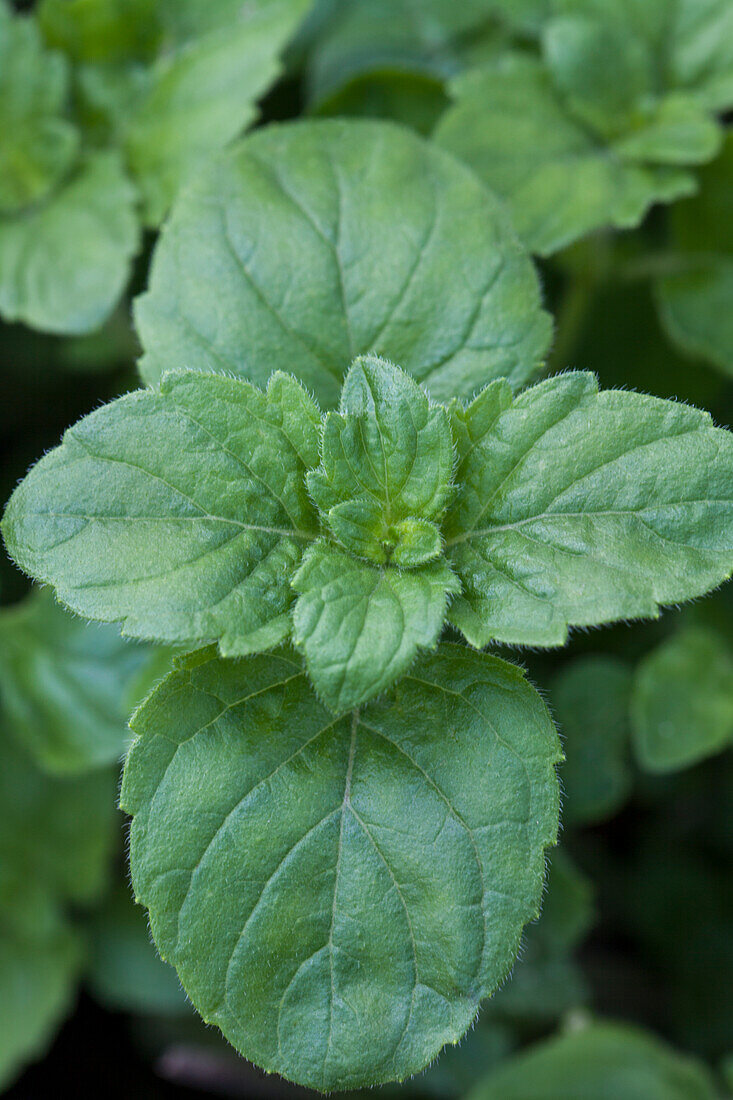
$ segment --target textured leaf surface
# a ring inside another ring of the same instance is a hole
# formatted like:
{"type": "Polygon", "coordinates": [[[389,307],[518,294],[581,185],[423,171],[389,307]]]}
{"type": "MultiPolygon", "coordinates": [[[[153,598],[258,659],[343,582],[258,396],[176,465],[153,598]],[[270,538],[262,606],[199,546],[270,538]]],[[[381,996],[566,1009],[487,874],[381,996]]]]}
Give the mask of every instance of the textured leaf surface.
{"type": "Polygon", "coordinates": [[[729,136],[720,157],[701,173],[699,194],[675,207],[671,214],[672,248],[679,271],[658,280],[657,289],[661,320],[669,335],[685,351],[704,358],[729,375],[733,375],[733,317],[729,306],[733,296],[733,137],[729,136]]]}
{"type": "Polygon", "coordinates": [[[614,1024],[597,1023],[538,1045],[501,1066],[469,1094],[471,1100],[587,1100],[607,1097],[616,1100],[715,1100],[717,1092],[706,1069],[694,1060],[680,1056],[656,1039],[637,1029],[614,1024]]]}
{"type": "Polygon", "coordinates": [[[80,945],[49,896],[20,873],[3,866],[0,876],[0,1087],[6,1087],[26,1064],[43,1053],[71,1004],[80,958],[80,945]]]}
{"type": "Polygon", "coordinates": [[[268,3],[229,5],[230,16],[173,53],[162,54],[150,73],[148,87],[129,124],[125,141],[130,165],[143,193],[146,220],[153,225],[159,224],[180,186],[257,117],[256,102],[279,72],[278,56],[307,10],[310,0],[272,0],[268,3]]]}
{"type": "Polygon", "coordinates": [[[293,598],[288,579],[317,523],[304,485],[304,464],[318,461],[318,411],[294,380],[274,377],[266,395],[240,380],[186,372],[168,375],[158,391],[137,391],[91,414],[66,433],[63,444],[45,457],[19,487],[8,506],[3,529],[8,547],[20,566],[55,585],[62,601],[89,619],[122,620],[126,634],[170,641],[219,640],[222,650],[237,653],[278,643],[289,631],[288,609],[293,598]]]}
{"type": "Polygon", "coordinates": [[[119,760],[130,737],[128,726],[130,685],[144,677],[154,652],[147,647],[134,646],[122,639],[117,628],[85,624],[60,608],[48,591],[39,591],[19,606],[4,610],[0,617],[0,698],[11,729],[43,769],[56,773],[80,772],[119,760]]]}
{"type": "Polygon", "coordinates": [[[593,230],[608,226],[627,228],[636,226],[653,202],[670,201],[694,191],[694,177],[679,166],[711,159],[719,144],[718,129],[702,108],[689,101],[665,103],[638,128],[613,140],[593,130],[572,112],[543,62],[527,57],[508,57],[492,66],[475,70],[457,79],[454,85],[455,104],[442,118],[436,132],[437,141],[469,164],[490,187],[507,200],[519,234],[531,250],[546,256],[593,230]]]}
{"type": "MultiPolygon", "coordinates": [[[[450,492],[454,457],[450,423],[444,407],[432,406],[424,392],[409,375],[385,361],[367,357],[357,360],[345,379],[339,413],[328,413],[324,424],[321,466],[307,476],[311,496],[338,538],[352,551],[382,563],[394,557],[396,562],[418,564],[421,546],[427,546],[428,558],[436,555],[435,529],[413,521],[434,521],[442,511],[450,492]]],[[[441,549],[438,533],[437,552],[441,549]]]]}
{"type": "Polygon", "coordinates": [[[297,662],[275,655],[234,662],[215,660],[172,674],[146,703],[133,723],[139,736],[126,765],[121,803],[133,816],[131,857],[136,895],[150,910],[153,934],[162,954],[174,964],[199,1013],[218,1026],[246,1057],[295,1081],[322,1089],[356,1087],[415,1073],[471,1024],[481,999],[495,989],[513,961],[522,924],[538,911],[545,847],[556,839],[558,793],[554,770],[560,748],[546,709],[519,670],[487,655],[447,646],[420,661],[385,702],[337,719],[318,703],[297,662]]]}
{"type": "Polygon", "coordinates": [[[59,55],[44,50],[36,25],[30,18],[12,15],[4,4],[0,9],[0,218],[29,206],[43,198],[71,168],[78,154],[79,138],[76,128],[64,115],[69,91],[69,75],[64,59],[59,55]]]}
{"type": "Polygon", "coordinates": [[[20,321],[39,329],[64,334],[85,333],[100,326],[113,309],[128,280],[130,261],[138,245],[138,227],[134,210],[135,192],[124,174],[119,157],[113,152],[99,152],[88,157],[44,202],[12,217],[0,217],[0,312],[8,321],[20,321]]]}
{"type": "Polygon", "coordinates": [[[587,824],[602,821],[616,813],[630,794],[632,782],[629,754],[632,673],[624,662],[610,657],[590,656],[573,661],[555,677],[551,687],[553,713],[563,738],[565,758],[561,774],[564,792],[563,817],[567,824],[587,824]]]}
{"type": "Polygon", "coordinates": [[[518,387],[536,372],[549,342],[550,322],[540,309],[537,277],[496,202],[472,175],[440,151],[407,132],[387,123],[327,121],[272,127],[245,139],[182,194],[161,236],[153,265],[149,292],[137,301],[136,320],[145,352],[140,369],[145,380],[154,381],[173,364],[243,375],[262,385],[276,368],[297,374],[327,408],[336,404],[342,379],[355,356],[369,351],[396,362],[424,383],[435,398],[470,394],[494,377],[505,376],[518,387]]]}
{"type": "Polygon", "coordinates": [[[411,664],[420,648],[435,646],[443,626],[449,595],[458,589],[457,579],[443,560],[409,572],[362,562],[320,541],[307,552],[292,584],[299,596],[294,609],[293,638],[306,657],[308,672],[318,694],[333,711],[341,712],[359,705],[391,685],[411,664]]]}
{"type": "Polygon", "coordinates": [[[700,628],[688,628],[671,637],[643,660],[636,672],[632,702],[634,745],[638,762],[645,769],[654,772],[665,772],[687,767],[710,755],[719,752],[733,740],[733,653],[723,637],[713,631],[700,628]]]}
{"type": "Polygon", "coordinates": [[[0,865],[13,867],[48,890],[74,901],[87,902],[97,897],[104,886],[116,831],[115,794],[118,774],[116,769],[98,771],[86,776],[60,779],[41,772],[8,731],[4,722],[0,732],[3,765],[0,771],[0,865]]]}
{"type": "Polygon", "coordinates": [[[708,414],[681,404],[626,391],[599,391],[591,374],[571,373],[554,377],[524,392],[508,407],[508,390],[500,383],[485,390],[467,410],[454,412],[459,458],[455,480],[463,486],[443,525],[448,555],[465,588],[450,608],[450,618],[473,645],[482,646],[493,640],[519,644],[549,646],[563,644],[569,626],[598,624],[624,618],[656,617],[660,605],[696,597],[727,579],[733,568],[733,435],[714,426],[708,414]]]}

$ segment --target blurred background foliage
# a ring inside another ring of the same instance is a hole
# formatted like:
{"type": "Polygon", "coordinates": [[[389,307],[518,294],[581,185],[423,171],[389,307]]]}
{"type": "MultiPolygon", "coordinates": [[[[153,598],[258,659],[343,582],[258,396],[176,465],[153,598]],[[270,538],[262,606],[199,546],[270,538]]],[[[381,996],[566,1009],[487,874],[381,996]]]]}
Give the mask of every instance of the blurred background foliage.
{"type": "MultiPolygon", "coordinates": [[[[575,634],[564,651],[516,653],[549,701],[565,743],[563,833],[550,862],[543,916],[528,929],[513,976],[483,1010],[474,1029],[420,1078],[386,1090],[449,1100],[469,1094],[473,1100],[703,1100],[733,1091],[733,596],[725,589],[659,620],[575,634]]],[[[9,1097],[46,1097],[68,1084],[76,1095],[120,1097],[248,1096],[286,1099],[303,1091],[248,1067],[190,1010],[173,970],[157,959],[143,912],[132,904],[125,863],[125,822],[115,807],[120,760],[128,740],[127,716],[171,663],[171,651],[122,641],[115,627],[85,626],[27,583],[4,556],[0,562],[0,1083],[9,1097]]],[[[603,385],[643,390],[708,408],[718,423],[731,424],[733,395],[733,137],[724,134],[733,102],[733,22],[730,3],[700,0],[697,11],[711,38],[714,95],[705,84],[705,110],[719,132],[708,160],[672,206],[650,199],[632,230],[595,223],[538,261],[547,302],[558,326],[549,370],[575,367],[596,371],[603,385]]],[[[543,30],[554,0],[317,0],[291,39],[279,78],[256,89],[261,122],[307,115],[387,116],[430,136],[451,109],[453,81],[468,69],[493,73],[510,52],[549,65],[543,30]]],[[[113,293],[87,330],[61,335],[13,322],[0,285],[0,446],[0,497],[4,501],[32,461],[57,442],[66,426],[107,399],[136,387],[137,342],[130,320],[130,300],[144,288],[162,200],[153,185],[143,192],[148,209],[116,300],[113,293]]],[[[124,111],[117,80],[125,80],[125,94],[162,49],[156,0],[42,0],[39,24],[43,48],[60,49],[74,70],[77,96],[90,89],[124,111]]],[[[232,3],[187,1],[174,11],[174,33],[192,40],[232,17],[232,3]]],[[[83,117],[84,140],[102,143],[99,98],[83,117]]],[[[250,120],[249,89],[233,89],[242,117],[225,141],[250,120]]],[[[623,4],[589,0],[563,8],[620,10],[623,4]]],[[[677,85],[700,95],[681,58],[677,85]]],[[[2,275],[6,210],[0,210],[0,284],[2,275]]]]}

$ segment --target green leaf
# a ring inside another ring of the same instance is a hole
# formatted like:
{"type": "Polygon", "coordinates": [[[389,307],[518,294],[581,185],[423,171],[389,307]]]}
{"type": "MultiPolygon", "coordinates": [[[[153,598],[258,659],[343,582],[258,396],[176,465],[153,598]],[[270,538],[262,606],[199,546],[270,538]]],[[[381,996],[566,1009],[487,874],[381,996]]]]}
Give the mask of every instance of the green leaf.
{"type": "Polygon", "coordinates": [[[38,22],[46,42],[51,46],[64,52],[75,62],[110,65],[151,59],[160,46],[162,4],[157,0],[41,0],[37,6],[38,22]]]}
{"type": "Polygon", "coordinates": [[[27,1063],[43,1055],[58,1027],[71,1007],[80,960],[80,944],[49,896],[23,873],[12,871],[5,864],[0,871],[0,1088],[6,1088],[27,1063]]]}
{"type": "Polygon", "coordinates": [[[61,609],[48,591],[39,591],[21,604],[0,611],[0,697],[10,728],[42,768],[55,774],[78,773],[120,760],[128,740],[128,686],[146,672],[151,659],[151,649],[126,643],[114,627],[86,625],[61,609]]]}
{"type": "Polygon", "coordinates": [[[440,534],[433,524],[415,524],[420,520],[434,521],[443,510],[450,492],[454,457],[449,419],[444,408],[431,405],[423,390],[402,370],[372,356],[357,359],[346,377],[341,399],[341,413],[328,413],[324,425],[321,466],[307,476],[309,492],[337,537],[349,549],[380,563],[392,560],[397,564],[416,564],[440,552],[440,534]]]}
{"type": "Polygon", "coordinates": [[[733,741],[733,652],[722,637],[713,631],[695,627],[682,630],[651,652],[641,663],[636,672],[632,699],[633,741],[638,763],[649,772],[665,772],[687,767],[706,757],[719,752],[733,741]]]}
{"type": "Polygon", "coordinates": [[[624,804],[631,791],[632,779],[629,756],[630,727],[631,671],[625,663],[613,657],[589,656],[575,661],[563,668],[553,681],[551,688],[553,712],[564,741],[566,757],[561,774],[564,791],[563,813],[566,824],[594,824],[613,816],[624,804]]]}
{"type": "MultiPolygon", "coordinates": [[[[604,114],[604,133],[592,128],[570,108],[564,93],[554,83],[550,69],[539,59],[516,55],[458,77],[453,85],[455,103],[443,117],[436,131],[436,140],[473,167],[482,179],[508,202],[518,232],[530,249],[546,256],[589,232],[608,226],[628,228],[638,225],[648,208],[655,202],[669,202],[694,191],[694,177],[683,167],[712,158],[719,147],[719,128],[702,107],[678,97],[635,112],[634,127],[620,128],[613,138],[608,138],[610,104],[593,104],[582,113],[604,114]]],[[[610,94],[604,81],[596,96],[610,94]]],[[[592,70],[595,66],[591,59],[585,59],[592,70]]]]}
{"type": "Polygon", "coordinates": [[[528,1025],[545,1026],[588,1003],[590,994],[581,970],[570,954],[586,935],[593,919],[592,893],[590,884],[560,848],[554,851],[548,866],[545,896],[540,919],[525,929],[521,951],[509,980],[485,1007],[482,1018],[487,1021],[505,1022],[523,1027],[528,1025]]]}
{"type": "Polygon", "coordinates": [[[232,18],[185,44],[180,50],[160,55],[149,75],[147,89],[127,126],[126,143],[127,159],[143,194],[145,220],[151,225],[159,225],[181,185],[257,118],[256,102],[279,74],[278,56],[307,10],[310,0],[272,0],[268,3],[240,4],[232,18]]]}
{"type": "Polygon", "coordinates": [[[145,381],[155,381],[170,364],[243,375],[262,385],[276,368],[296,374],[327,408],[335,406],[343,377],[355,357],[368,351],[396,362],[426,385],[433,398],[468,396],[495,377],[503,376],[519,387],[538,370],[549,343],[550,321],[540,308],[537,278],[496,201],[467,170],[420,138],[388,123],[324,121],[273,127],[255,133],[225,155],[181,195],[156,247],[149,290],[136,304],[136,320],[145,352],[140,369],[145,381]]]}
{"type": "Polygon", "coordinates": [[[0,746],[3,764],[0,773],[0,866],[12,868],[49,891],[76,902],[86,903],[95,899],[103,891],[116,834],[115,794],[117,783],[117,769],[96,771],[85,776],[61,779],[41,772],[12,736],[4,720],[0,730],[0,746]]]}
{"type": "Polygon", "coordinates": [[[68,173],[78,156],[79,136],[75,126],[64,116],[69,92],[69,74],[64,58],[44,50],[36,24],[29,18],[13,15],[4,5],[0,9],[0,224],[5,216],[15,213],[43,199],[68,173]]]}
{"type": "Polygon", "coordinates": [[[714,426],[708,414],[681,404],[626,391],[598,391],[595,376],[578,372],[555,376],[521,394],[505,409],[506,391],[501,385],[483,392],[458,417],[459,460],[455,478],[461,488],[445,519],[445,550],[463,585],[463,594],[451,605],[449,617],[473,645],[484,646],[493,640],[515,644],[549,646],[564,644],[570,626],[584,626],[624,619],[658,616],[660,606],[699,596],[724,581],[733,569],[733,435],[714,426]]]}
{"type": "Polygon", "coordinates": [[[671,218],[672,264],[679,268],[657,281],[657,295],[661,320],[671,339],[689,354],[702,357],[728,375],[733,375],[733,321],[729,307],[733,290],[733,135],[729,135],[720,157],[701,173],[700,194],[674,207],[671,218]]]}
{"type": "Polygon", "coordinates": [[[546,709],[519,669],[462,647],[446,646],[422,659],[384,702],[336,719],[316,699],[298,662],[274,654],[236,662],[215,660],[175,673],[150,697],[133,721],[139,737],[127,760],[121,803],[132,814],[131,857],[135,894],[149,908],[153,934],[162,955],[176,966],[186,991],[205,1020],[216,1024],[245,1057],[296,1082],[321,1089],[352,1088],[405,1077],[425,1067],[445,1043],[457,1041],[475,1018],[480,1001],[497,987],[514,959],[522,925],[538,911],[545,847],[556,840],[558,792],[554,770],[560,748],[546,709]]]}
{"type": "Polygon", "coordinates": [[[716,1100],[717,1092],[707,1070],[695,1060],[679,1055],[657,1039],[635,1028],[617,1024],[598,1022],[538,1044],[502,1065],[469,1094],[469,1100],[583,1100],[608,1096],[616,1100],[716,1100]]]}
{"type": "Polygon", "coordinates": [[[361,562],[324,542],[319,542],[307,551],[292,584],[299,597],[294,608],[293,639],[305,654],[308,673],[318,695],[337,713],[358,706],[390,686],[412,663],[419,649],[434,646],[442,629],[450,595],[458,590],[457,579],[443,560],[409,571],[361,562]]]}
{"type": "Polygon", "coordinates": [[[7,321],[19,321],[42,330],[69,335],[84,333],[99,327],[110,315],[127,283],[131,258],[137,250],[139,233],[134,209],[135,192],[124,173],[118,153],[105,151],[89,155],[56,191],[39,204],[14,216],[0,216],[0,313],[7,321]]]}
{"type": "Polygon", "coordinates": [[[10,499],[2,525],[8,549],[21,567],[56,586],[61,601],[87,618],[122,622],[126,635],[176,642],[218,640],[223,652],[239,654],[276,644],[289,634],[290,576],[306,543],[317,534],[317,520],[304,485],[305,463],[317,460],[320,415],[309,397],[294,381],[274,377],[266,394],[237,379],[183,372],[166,376],[158,391],[137,391],[99,409],[68,430],[61,445],[40,461],[10,499]]]}
{"type": "Polygon", "coordinates": [[[108,1009],[148,1015],[186,1015],[191,1011],[174,970],[161,960],[151,939],[146,918],[143,912],[134,906],[127,883],[120,883],[92,915],[85,928],[88,953],[86,979],[95,997],[108,1009]]]}

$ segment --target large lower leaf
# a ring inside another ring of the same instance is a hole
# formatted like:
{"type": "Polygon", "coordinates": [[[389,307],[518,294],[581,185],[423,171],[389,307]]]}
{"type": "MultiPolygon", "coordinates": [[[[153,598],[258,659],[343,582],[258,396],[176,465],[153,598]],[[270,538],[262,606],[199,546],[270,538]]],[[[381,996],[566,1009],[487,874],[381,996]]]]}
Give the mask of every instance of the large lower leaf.
{"type": "Polygon", "coordinates": [[[698,627],[682,630],[649,654],[641,663],[636,673],[632,701],[634,744],[639,765],[652,772],[665,772],[687,767],[710,755],[719,752],[733,741],[733,651],[724,637],[711,630],[698,627]]]}
{"type": "Polygon", "coordinates": [[[38,885],[28,880],[26,871],[11,871],[5,864],[0,871],[0,1088],[5,1088],[27,1063],[43,1053],[71,1005],[81,956],[80,945],[49,895],[38,885]]]}
{"type": "Polygon", "coordinates": [[[122,620],[127,635],[171,641],[219,640],[223,650],[238,653],[279,643],[289,632],[290,576],[308,540],[315,537],[317,522],[304,485],[305,464],[318,461],[319,415],[311,400],[292,378],[273,377],[266,395],[242,380],[185,372],[166,376],[158,391],[138,391],[97,410],[66,432],[63,444],[43,458],[12,496],[2,525],[8,547],[22,568],[55,585],[62,601],[87,618],[109,621],[122,620]]]}
{"type": "Polygon", "coordinates": [[[563,644],[569,627],[598,624],[624,618],[657,617],[659,606],[699,596],[728,577],[733,569],[733,434],[713,426],[710,415],[682,404],[624,391],[600,391],[593,374],[571,373],[554,377],[522,393],[510,406],[506,386],[489,387],[467,408],[453,413],[460,456],[455,480],[463,486],[445,520],[446,549],[465,590],[451,606],[450,617],[473,645],[484,646],[492,639],[517,644],[549,646],[563,644]]]}
{"type": "Polygon", "coordinates": [[[446,1043],[458,1040],[511,966],[523,924],[538,912],[546,846],[554,842],[557,827],[559,743],[545,707],[517,668],[486,655],[447,645],[419,662],[384,702],[336,719],[318,702],[298,663],[285,655],[200,663],[170,676],[134,717],[137,740],[127,761],[121,803],[132,814],[131,859],[136,896],[149,908],[153,933],[162,955],[174,964],[193,1003],[248,1059],[302,1084],[321,1089],[357,1087],[408,1076],[424,1067],[446,1043]]]}
{"type": "Polygon", "coordinates": [[[0,216],[0,313],[6,320],[23,322],[38,329],[64,334],[86,333],[100,326],[111,313],[128,280],[130,261],[137,248],[139,232],[134,207],[136,193],[124,173],[119,155],[108,151],[91,154],[64,183],[41,203],[13,216],[0,216]]]}
{"type": "Polygon", "coordinates": [[[306,554],[292,585],[299,594],[294,611],[293,638],[305,654],[309,676],[318,694],[332,710],[339,712],[358,706],[390,686],[410,665],[419,649],[435,646],[443,626],[449,597],[458,590],[457,579],[443,560],[409,571],[360,561],[321,541],[306,554]]]}
{"type": "Polygon", "coordinates": [[[716,1100],[718,1093],[706,1068],[692,1059],[680,1056],[655,1038],[635,1028],[607,1023],[596,1023],[539,1044],[502,1065],[469,1094],[469,1100],[597,1100],[607,1097],[611,1100],[716,1100]]]}
{"type": "Polygon", "coordinates": [[[23,603],[0,613],[0,698],[13,734],[19,738],[44,769],[58,773],[80,772],[119,760],[130,737],[128,727],[130,685],[135,684],[143,697],[142,681],[156,651],[124,641],[116,627],[88,625],[63,610],[48,591],[39,591],[23,603]]]}
{"type": "Polygon", "coordinates": [[[242,375],[262,384],[276,368],[296,373],[327,407],[335,405],[344,374],[356,355],[371,352],[396,362],[425,383],[433,397],[468,396],[494,377],[505,376],[517,387],[533,377],[549,343],[550,321],[540,308],[537,280],[499,205],[474,176],[441,151],[404,130],[386,123],[323,121],[268,128],[244,140],[181,195],[157,246],[149,290],[137,303],[136,318],[145,353],[140,366],[144,380],[153,381],[174,364],[242,375]]]}

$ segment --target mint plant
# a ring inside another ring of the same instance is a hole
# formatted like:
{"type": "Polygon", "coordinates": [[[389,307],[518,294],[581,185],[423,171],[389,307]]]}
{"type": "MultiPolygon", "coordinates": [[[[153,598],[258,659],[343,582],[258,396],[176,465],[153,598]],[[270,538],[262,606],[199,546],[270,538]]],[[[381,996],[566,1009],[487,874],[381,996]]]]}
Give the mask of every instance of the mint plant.
{"type": "Polygon", "coordinates": [[[514,398],[506,381],[493,382],[470,403],[434,404],[415,380],[392,364],[368,355],[355,361],[345,378],[338,411],[325,414],[292,376],[274,374],[265,393],[244,380],[189,371],[165,374],[159,386],[121,398],[84,419],[34,469],[11,498],[3,524],[7,547],[21,567],[54,586],[65,603],[90,619],[120,620],[127,635],[218,647],[193,653],[148,699],[132,722],[138,739],[127,760],[121,803],[132,815],[131,855],[136,894],[148,906],[158,948],[174,963],[193,1002],[248,1058],[304,1084],[324,1089],[352,1087],[413,1074],[447,1042],[459,1039],[512,962],[522,925],[537,912],[544,849],[557,830],[559,744],[544,706],[516,667],[474,650],[492,641],[561,645],[569,626],[658,614],[658,605],[699,595],[730,574],[733,549],[730,515],[733,439],[703,412],[633,393],[598,392],[594,377],[575,372],[551,378],[514,398]],[[447,621],[463,633],[470,647],[437,642],[447,621]],[[301,910],[307,882],[309,918],[295,935],[292,913],[301,910]],[[296,648],[232,661],[289,642],[296,648]],[[387,996],[391,1026],[373,1005],[387,996]]]}
{"type": "Polygon", "coordinates": [[[278,74],[278,56],[307,10],[307,0],[254,0],[246,5],[226,0],[42,0],[31,15],[14,14],[8,0],[1,0],[0,17],[0,315],[47,331],[67,334],[93,331],[110,315],[129,279],[131,259],[139,248],[141,226],[158,227],[179,188],[193,172],[256,119],[256,101],[278,74]]]}
{"type": "Polygon", "coordinates": [[[568,1096],[723,1100],[730,1062],[733,650],[728,579],[733,571],[733,440],[729,431],[733,368],[728,317],[733,24],[725,0],[44,0],[0,3],[0,352],[5,557],[0,564],[0,1090],[45,1053],[83,987],[82,1020],[20,1084],[22,1095],[46,1095],[74,1064],[76,1090],[95,1096],[110,1074],[126,1097],[159,1090],[145,1078],[145,1058],[168,1083],[252,1092],[251,1063],[288,1080],[258,1082],[256,1090],[359,1090],[376,1085],[431,1100],[567,1100],[568,1096]]]}
{"type": "Polygon", "coordinates": [[[471,164],[494,190],[508,199],[519,232],[531,249],[546,256],[592,231],[607,226],[636,227],[653,202],[670,202],[695,191],[695,178],[691,169],[714,158],[720,147],[722,131],[714,115],[733,105],[733,24],[727,0],[700,5],[696,0],[634,0],[628,5],[605,0],[548,0],[539,30],[540,58],[513,50],[456,77],[452,90],[456,104],[440,118],[436,139],[471,164]]]}

